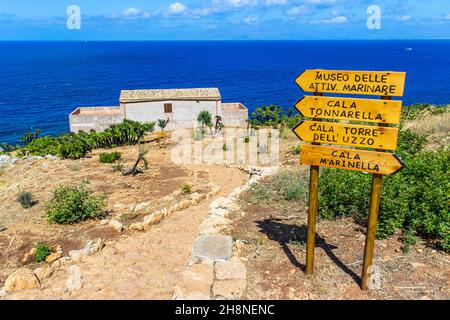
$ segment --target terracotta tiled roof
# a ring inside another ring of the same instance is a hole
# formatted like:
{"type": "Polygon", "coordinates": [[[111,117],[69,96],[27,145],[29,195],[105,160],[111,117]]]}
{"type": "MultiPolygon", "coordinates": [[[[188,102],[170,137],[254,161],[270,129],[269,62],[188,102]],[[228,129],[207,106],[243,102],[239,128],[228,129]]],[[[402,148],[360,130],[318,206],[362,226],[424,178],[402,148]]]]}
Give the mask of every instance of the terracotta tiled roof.
{"type": "Polygon", "coordinates": [[[174,100],[210,100],[214,101],[221,100],[221,96],[218,88],[195,88],[191,89],[166,89],[144,90],[122,90],[120,97],[120,103],[145,102],[155,101],[174,100]]]}

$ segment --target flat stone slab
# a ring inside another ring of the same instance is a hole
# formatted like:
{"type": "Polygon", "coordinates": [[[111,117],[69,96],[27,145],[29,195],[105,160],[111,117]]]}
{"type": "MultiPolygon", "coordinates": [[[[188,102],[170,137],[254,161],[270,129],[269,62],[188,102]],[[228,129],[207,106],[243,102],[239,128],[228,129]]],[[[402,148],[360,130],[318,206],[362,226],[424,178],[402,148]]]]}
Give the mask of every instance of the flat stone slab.
{"type": "Polygon", "coordinates": [[[231,257],[232,253],[232,246],[233,244],[232,237],[228,236],[216,235],[201,235],[197,240],[193,248],[193,256],[197,258],[204,259],[208,259],[214,261],[226,261],[231,257]]]}
{"type": "Polygon", "coordinates": [[[213,298],[216,299],[235,300],[242,299],[245,293],[246,289],[246,280],[238,279],[232,280],[221,280],[215,281],[212,288],[213,298]]]}
{"type": "Polygon", "coordinates": [[[213,216],[215,217],[210,217],[206,219],[200,224],[199,229],[199,234],[202,235],[216,235],[220,234],[220,232],[228,227],[232,222],[231,220],[227,219],[228,218],[213,216]]]}
{"type": "Polygon", "coordinates": [[[215,275],[217,280],[227,280],[240,279],[245,280],[247,275],[245,266],[238,257],[233,257],[228,261],[216,262],[215,267],[215,275]]]}
{"type": "Polygon", "coordinates": [[[175,288],[174,299],[179,300],[209,300],[210,298],[211,287],[214,280],[213,267],[212,263],[200,263],[192,266],[187,270],[184,271],[180,281],[175,288]]]}

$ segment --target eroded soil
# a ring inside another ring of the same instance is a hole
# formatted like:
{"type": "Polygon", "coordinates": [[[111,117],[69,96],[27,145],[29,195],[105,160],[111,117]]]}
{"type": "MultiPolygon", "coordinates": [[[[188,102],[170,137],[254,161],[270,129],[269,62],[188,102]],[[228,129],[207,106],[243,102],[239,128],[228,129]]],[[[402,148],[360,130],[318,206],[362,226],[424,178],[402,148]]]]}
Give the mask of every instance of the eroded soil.
{"type": "Polygon", "coordinates": [[[247,299],[450,299],[450,264],[449,255],[422,241],[411,249],[409,253],[403,253],[398,234],[386,240],[376,240],[374,264],[379,271],[379,281],[374,282],[375,288],[369,291],[362,291],[359,287],[365,237],[365,228],[355,223],[349,217],[335,221],[318,221],[315,255],[315,273],[311,276],[304,274],[304,268],[306,253],[306,236],[307,214],[305,209],[300,203],[287,205],[284,201],[271,201],[267,204],[249,204],[248,194],[242,198],[242,204],[245,208],[245,216],[234,223],[230,234],[241,243],[239,251],[247,267],[248,282],[247,299]]]}

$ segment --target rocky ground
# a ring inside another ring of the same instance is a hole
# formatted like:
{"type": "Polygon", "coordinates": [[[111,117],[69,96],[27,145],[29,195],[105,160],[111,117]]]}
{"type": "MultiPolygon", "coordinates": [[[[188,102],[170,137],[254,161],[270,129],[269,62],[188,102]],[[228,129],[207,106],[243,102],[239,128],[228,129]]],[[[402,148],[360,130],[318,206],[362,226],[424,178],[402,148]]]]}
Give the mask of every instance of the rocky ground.
{"type": "MultiPolygon", "coordinates": [[[[146,289],[132,291],[137,293],[133,298],[171,298],[177,273],[187,261],[201,221],[208,212],[208,204],[218,192],[227,192],[244,183],[245,175],[240,169],[215,166],[187,165],[175,165],[170,159],[171,144],[164,148],[155,143],[145,145],[151,149],[147,156],[151,167],[138,176],[123,176],[109,165],[98,163],[98,154],[104,150],[96,150],[85,159],[75,160],[59,160],[53,157],[28,157],[18,160],[2,157],[3,168],[0,173],[0,285],[9,290],[39,287],[33,291],[18,291],[17,295],[6,295],[6,298],[80,298],[84,297],[111,298],[127,298],[126,288],[122,293],[119,287],[132,287],[131,275],[137,274],[136,285],[144,285],[146,289]],[[44,219],[45,207],[53,192],[60,184],[75,185],[83,180],[89,180],[91,189],[96,193],[105,193],[108,200],[107,215],[101,220],[91,220],[68,226],[50,224],[44,219]],[[51,245],[54,251],[46,262],[38,263],[34,261],[35,247],[38,242],[44,242],[51,245]],[[15,198],[20,190],[30,191],[36,203],[31,209],[23,209],[15,198]],[[182,186],[187,183],[191,186],[190,192],[182,192],[182,186]],[[146,277],[151,280],[146,284],[138,280],[146,277]],[[105,266],[109,266],[111,271],[105,272],[105,266]],[[73,289],[81,288],[75,295],[73,289]]],[[[137,147],[131,146],[113,149],[121,152],[124,165],[129,167],[136,159],[137,147]]],[[[6,294],[0,290],[0,295],[6,294]]]]}
{"type": "MultiPolygon", "coordinates": [[[[209,173],[196,170],[191,170],[173,165],[169,158],[170,152],[152,144],[151,149],[158,152],[149,152],[150,169],[143,174],[133,177],[126,177],[114,171],[110,164],[99,164],[98,154],[104,150],[97,150],[85,159],[75,160],[59,160],[52,157],[32,157],[21,159],[8,168],[0,171],[0,245],[2,249],[0,253],[0,285],[3,284],[8,274],[24,265],[33,268],[37,266],[32,260],[24,259],[26,254],[40,241],[62,249],[64,253],[83,247],[89,240],[99,238],[110,240],[121,235],[120,225],[127,226],[148,213],[149,208],[157,209],[188,196],[181,192],[181,185],[187,182],[193,185],[193,192],[208,193],[209,173]],[[107,210],[103,222],[89,221],[67,226],[50,224],[44,219],[45,207],[53,192],[60,184],[77,185],[84,180],[88,180],[90,188],[96,193],[104,193],[107,197],[107,210]],[[28,209],[23,209],[16,199],[19,191],[32,192],[35,205],[28,209]],[[116,224],[108,224],[111,219],[118,220],[116,224]]],[[[130,147],[115,148],[123,154],[123,164],[130,165],[136,160],[137,147],[130,147]]]]}
{"type": "MultiPolygon", "coordinates": [[[[314,276],[307,276],[303,271],[305,258],[306,210],[303,203],[287,205],[283,200],[266,203],[249,201],[249,174],[240,168],[220,165],[176,165],[170,161],[170,143],[165,149],[154,143],[148,155],[150,167],[145,173],[134,177],[125,177],[98,161],[99,149],[83,160],[58,160],[51,157],[41,159],[29,158],[7,163],[7,170],[0,170],[0,289],[0,299],[170,299],[175,298],[224,299],[450,299],[450,256],[423,242],[415,245],[408,254],[403,253],[398,235],[376,243],[374,260],[380,272],[379,285],[375,290],[364,292],[359,289],[365,229],[348,219],[319,222],[314,276]],[[69,226],[51,225],[44,220],[45,205],[58,184],[77,184],[87,178],[94,192],[107,194],[109,214],[100,221],[88,221],[69,226]],[[41,263],[33,262],[33,249],[38,241],[49,243],[54,249],[51,258],[41,263]],[[38,203],[26,211],[15,201],[19,190],[31,191],[38,203]],[[193,185],[190,193],[182,193],[181,186],[186,183],[193,185]]],[[[298,167],[298,156],[293,149],[299,142],[295,136],[289,135],[280,143],[280,162],[283,169],[295,170],[299,175],[307,175],[307,167],[298,167]]],[[[136,158],[137,148],[129,146],[114,149],[123,153],[123,162],[130,166],[136,158]]],[[[270,177],[260,183],[270,183],[270,177]]]]}
{"type": "MultiPolygon", "coordinates": [[[[303,201],[291,202],[272,198],[268,201],[254,201],[251,190],[242,195],[240,204],[244,209],[244,213],[234,218],[233,228],[226,233],[236,240],[237,251],[247,270],[247,284],[246,299],[450,299],[450,255],[439,250],[430,243],[422,241],[412,247],[408,253],[403,252],[399,233],[385,240],[377,240],[374,252],[374,264],[380,274],[375,280],[373,289],[368,292],[359,289],[366,229],[349,218],[345,218],[334,221],[318,221],[315,255],[315,273],[311,276],[305,275],[307,211],[303,201]]],[[[289,168],[298,175],[307,174],[308,169],[289,168]]],[[[261,183],[270,183],[270,179],[261,183]]]]}
{"type": "MultiPolygon", "coordinates": [[[[209,203],[213,197],[228,193],[235,187],[243,183],[245,176],[240,170],[231,168],[227,170],[211,170],[211,177],[219,188],[209,194],[209,199],[200,200],[197,204],[170,214],[158,224],[153,225],[147,231],[124,234],[114,240],[105,240],[101,250],[97,250],[98,245],[94,243],[95,249],[88,254],[74,257],[60,259],[50,265],[46,264],[37,272],[43,276],[35,285],[36,289],[12,292],[6,295],[4,299],[171,299],[175,285],[179,282],[181,272],[189,259],[192,247],[198,233],[199,224],[207,216],[209,203]]],[[[28,270],[28,274],[19,274],[16,283],[33,282],[32,272],[28,270]]]]}

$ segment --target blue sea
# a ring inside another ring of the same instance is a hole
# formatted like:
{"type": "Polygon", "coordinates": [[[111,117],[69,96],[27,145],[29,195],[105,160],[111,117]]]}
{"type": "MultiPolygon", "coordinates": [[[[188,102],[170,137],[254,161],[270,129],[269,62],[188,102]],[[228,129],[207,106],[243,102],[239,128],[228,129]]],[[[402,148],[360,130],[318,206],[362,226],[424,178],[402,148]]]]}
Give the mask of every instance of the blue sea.
{"type": "Polygon", "coordinates": [[[198,42],[0,42],[0,142],[16,143],[25,131],[38,128],[45,134],[53,135],[68,131],[68,113],[80,106],[118,105],[120,89],[219,87],[224,102],[242,102],[251,110],[264,104],[277,104],[289,109],[304,94],[293,81],[305,69],[390,70],[407,72],[404,104],[422,103],[450,104],[450,40],[401,41],[254,41],[198,42]]]}

